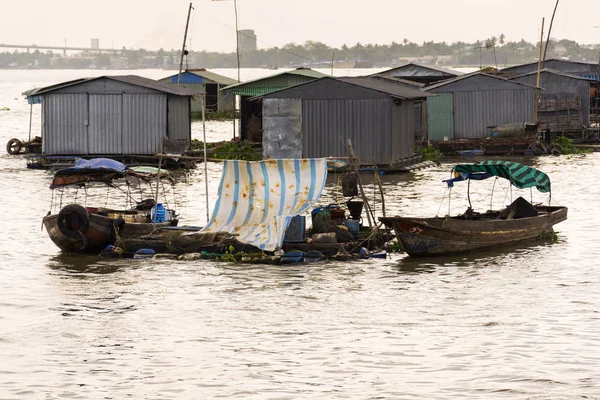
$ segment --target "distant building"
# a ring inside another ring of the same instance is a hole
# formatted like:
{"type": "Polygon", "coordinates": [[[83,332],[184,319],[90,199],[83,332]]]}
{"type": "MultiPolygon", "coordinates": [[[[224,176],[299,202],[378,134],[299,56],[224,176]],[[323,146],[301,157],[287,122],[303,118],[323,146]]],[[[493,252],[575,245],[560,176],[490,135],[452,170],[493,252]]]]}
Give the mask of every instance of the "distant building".
{"type": "Polygon", "coordinates": [[[196,68],[192,69],[187,69],[182,72],[181,76],[177,73],[161,79],[159,81],[176,85],[179,79],[180,87],[190,88],[200,93],[192,98],[191,111],[196,113],[202,111],[202,99],[204,92],[206,95],[206,109],[210,111],[233,111],[235,106],[235,96],[220,90],[224,87],[238,83],[238,81],[234,79],[208,71],[203,68],[196,68]]]}
{"type": "Polygon", "coordinates": [[[83,78],[34,89],[24,92],[29,104],[42,104],[42,153],[46,155],[104,156],[120,156],[153,155],[166,151],[169,144],[184,150],[189,147],[191,139],[190,99],[196,92],[186,88],[179,87],[134,75],[102,76],[94,78],[83,78]]]}
{"type": "Polygon", "coordinates": [[[239,49],[241,53],[256,51],[257,49],[257,37],[254,30],[246,29],[244,30],[239,30],[238,33],[239,49]]]}
{"type": "Polygon", "coordinates": [[[97,38],[92,38],[91,41],[91,49],[99,49],[99,39],[97,38]]]}

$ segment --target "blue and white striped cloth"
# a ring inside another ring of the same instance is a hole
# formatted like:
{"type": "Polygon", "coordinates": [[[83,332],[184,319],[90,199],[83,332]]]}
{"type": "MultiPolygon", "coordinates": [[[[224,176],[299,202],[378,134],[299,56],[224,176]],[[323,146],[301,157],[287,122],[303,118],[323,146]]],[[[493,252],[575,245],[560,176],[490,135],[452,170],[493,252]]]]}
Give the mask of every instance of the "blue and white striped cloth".
{"type": "Polygon", "coordinates": [[[250,244],[267,251],[275,251],[281,247],[286,230],[293,216],[301,214],[312,208],[321,196],[327,177],[327,163],[325,158],[319,159],[283,159],[254,162],[235,160],[225,160],[223,167],[223,171],[219,189],[219,195],[209,223],[199,232],[228,232],[234,235],[240,242],[250,244]]]}

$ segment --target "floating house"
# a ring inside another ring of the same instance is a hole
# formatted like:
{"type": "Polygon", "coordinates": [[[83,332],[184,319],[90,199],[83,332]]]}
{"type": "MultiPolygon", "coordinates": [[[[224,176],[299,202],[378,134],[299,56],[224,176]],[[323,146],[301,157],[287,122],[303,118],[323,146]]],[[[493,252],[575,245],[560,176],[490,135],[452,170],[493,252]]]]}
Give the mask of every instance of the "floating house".
{"type": "Polygon", "coordinates": [[[480,138],[490,136],[490,128],[507,124],[533,122],[534,104],[536,87],[527,84],[509,80],[488,74],[478,72],[464,75],[429,86],[423,89],[428,93],[434,93],[438,96],[429,99],[427,103],[428,125],[428,140],[447,140],[469,138],[480,138]]]}
{"type": "Polygon", "coordinates": [[[365,77],[351,78],[326,77],[261,96],[263,111],[262,119],[263,127],[262,145],[264,158],[296,158],[347,157],[346,140],[350,139],[359,162],[365,165],[404,166],[421,160],[415,155],[415,136],[420,136],[421,117],[415,110],[423,110],[422,103],[432,95],[416,89],[382,80],[365,77]]]}
{"type": "Polygon", "coordinates": [[[177,85],[179,81],[179,86],[192,89],[200,93],[192,98],[191,108],[191,112],[198,113],[202,111],[202,98],[205,93],[206,97],[206,110],[211,111],[233,111],[235,108],[235,96],[234,96],[220,90],[225,87],[239,82],[234,79],[208,71],[203,68],[200,69],[187,69],[180,74],[179,73],[160,79],[160,82],[170,83],[177,85]]]}
{"type": "Polygon", "coordinates": [[[370,75],[372,77],[377,76],[381,76],[394,78],[398,78],[423,84],[428,85],[441,81],[457,77],[463,74],[461,72],[413,63],[409,63],[404,65],[400,66],[374,74],[370,75]]]}
{"type": "MultiPolygon", "coordinates": [[[[581,131],[590,124],[590,86],[596,86],[596,82],[592,79],[560,72],[549,69],[545,69],[540,72],[540,87],[544,90],[540,91],[540,101],[538,109],[538,115],[539,129],[552,132],[581,131]]],[[[518,76],[511,79],[513,81],[535,86],[537,81],[537,70],[529,73],[518,76]]]]}
{"type": "Polygon", "coordinates": [[[260,96],[283,89],[327,76],[325,74],[306,68],[299,68],[254,80],[236,84],[223,88],[222,91],[231,95],[236,95],[240,96],[240,128],[239,135],[240,139],[255,142],[261,142],[262,138],[262,101],[249,101],[250,97],[260,96]]]}
{"type": "Polygon", "coordinates": [[[154,155],[165,150],[165,145],[177,149],[182,153],[189,146],[191,139],[190,105],[191,97],[198,93],[192,90],[133,75],[124,76],[103,76],[92,78],[84,78],[30,90],[24,93],[29,104],[41,104],[42,110],[42,153],[46,155],[104,156],[154,155]]]}
{"type": "MultiPolygon", "coordinates": [[[[543,66],[544,69],[550,69],[557,72],[593,79],[599,82],[600,66],[598,63],[591,63],[574,61],[557,59],[549,59],[544,61],[543,66]]],[[[505,68],[500,71],[502,74],[510,76],[517,76],[537,72],[538,68],[538,61],[530,63],[505,68]]]]}

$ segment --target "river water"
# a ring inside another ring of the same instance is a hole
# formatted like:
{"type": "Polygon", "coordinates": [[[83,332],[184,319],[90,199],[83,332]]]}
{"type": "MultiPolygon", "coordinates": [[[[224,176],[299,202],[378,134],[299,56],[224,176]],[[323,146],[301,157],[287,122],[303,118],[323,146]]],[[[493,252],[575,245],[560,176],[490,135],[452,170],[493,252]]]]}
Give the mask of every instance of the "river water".
{"type": "MultiPolygon", "coordinates": [[[[600,251],[597,244],[600,213],[594,209],[600,194],[594,175],[600,168],[600,154],[518,159],[549,174],[553,185],[552,202],[569,206],[569,219],[557,226],[558,242],[531,241],[503,249],[442,258],[414,259],[395,253],[390,258],[347,263],[335,262],[287,266],[241,265],[199,261],[187,262],[161,259],[119,260],[61,254],[41,228],[41,219],[49,210],[51,172],[27,169],[24,158],[3,153],[0,157],[1,209],[3,234],[0,243],[0,399],[206,399],[213,398],[290,399],[600,399],[600,251]]],[[[445,160],[441,166],[406,174],[383,176],[387,214],[431,215],[448,213],[447,192],[441,180],[447,178],[455,160],[445,160]]],[[[95,71],[0,71],[0,144],[13,137],[28,138],[30,110],[21,93],[25,90],[83,76],[106,73],[95,71]]],[[[203,166],[180,176],[176,188],[183,222],[204,225],[206,214],[203,166]]],[[[489,209],[490,185],[474,181],[471,190],[475,210],[489,209]]],[[[208,140],[231,138],[231,123],[207,123],[208,140]]],[[[505,204],[520,194],[529,199],[532,193],[495,187],[494,206],[505,204]]],[[[209,207],[214,204],[221,164],[208,164],[209,207]]],[[[450,212],[464,211],[466,185],[456,185],[451,194],[450,212]]],[[[337,199],[336,176],[329,176],[324,203],[337,199]]],[[[154,78],[169,75],[168,71],[126,71],[154,78]]],[[[363,176],[368,195],[378,197],[371,176],[363,176]]],[[[36,106],[33,113],[33,136],[39,133],[40,109],[36,106]]],[[[194,122],[192,136],[202,139],[202,125],[194,122]]],[[[216,71],[235,77],[236,71],[216,71]]],[[[381,202],[376,203],[376,213],[381,216],[381,202]]]]}

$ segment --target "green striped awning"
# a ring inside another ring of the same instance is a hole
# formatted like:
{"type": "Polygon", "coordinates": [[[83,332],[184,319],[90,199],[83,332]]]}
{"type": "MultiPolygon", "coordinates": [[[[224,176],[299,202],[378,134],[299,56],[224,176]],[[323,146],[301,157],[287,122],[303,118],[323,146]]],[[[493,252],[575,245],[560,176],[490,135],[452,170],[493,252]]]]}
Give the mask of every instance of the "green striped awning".
{"type": "Polygon", "coordinates": [[[285,87],[245,87],[242,86],[238,87],[233,87],[230,89],[223,89],[226,91],[230,91],[232,95],[250,96],[254,97],[255,96],[260,96],[274,92],[280,90],[287,88],[285,87]]]}
{"type": "Polygon", "coordinates": [[[505,161],[492,161],[488,160],[477,164],[464,164],[456,165],[452,170],[462,173],[486,173],[495,176],[504,178],[510,181],[512,185],[520,189],[532,187],[536,187],[541,192],[551,192],[551,185],[549,177],[544,173],[534,168],[523,165],[515,162],[505,161]]]}

